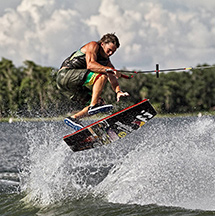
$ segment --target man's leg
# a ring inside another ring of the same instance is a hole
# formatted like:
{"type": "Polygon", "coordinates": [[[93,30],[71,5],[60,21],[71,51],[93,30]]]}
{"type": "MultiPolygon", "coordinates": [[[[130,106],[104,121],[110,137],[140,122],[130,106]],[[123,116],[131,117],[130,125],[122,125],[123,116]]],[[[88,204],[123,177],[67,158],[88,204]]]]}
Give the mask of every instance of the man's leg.
{"type": "Polygon", "coordinates": [[[100,96],[102,92],[107,81],[107,76],[105,75],[101,75],[96,81],[93,86],[92,93],[92,97],[90,106],[93,106],[97,104],[100,96]]]}
{"type": "Polygon", "coordinates": [[[113,109],[113,106],[110,104],[100,104],[99,101],[100,96],[105,85],[107,81],[107,76],[105,75],[101,75],[96,81],[93,86],[93,90],[91,103],[89,109],[88,108],[88,113],[89,115],[93,115],[102,112],[108,112],[113,109]]]}
{"type": "Polygon", "coordinates": [[[109,111],[114,107],[111,105],[98,105],[99,98],[101,94],[107,80],[107,78],[105,75],[101,75],[96,81],[93,86],[93,90],[92,95],[91,105],[86,107],[77,113],[73,115],[70,117],[68,117],[64,120],[66,124],[75,129],[76,131],[79,130],[84,127],[80,123],[79,119],[91,115],[101,112],[105,112],[109,111]],[[91,110],[89,109],[90,107],[91,109],[91,110]]]}
{"type": "MultiPolygon", "coordinates": [[[[96,81],[93,86],[92,95],[92,97],[90,106],[93,106],[98,103],[99,98],[105,85],[107,80],[107,76],[105,75],[101,75],[96,81]]],[[[78,119],[88,116],[88,110],[89,106],[86,107],[79,112],[72,116],[70,117],[74,118],[78,118],[78,119]]]]}
{"type": "Polygon", "coordinates": [[[74,115],[73,115],[70,117],[65,118],[64,121],[67,125],[71,127],[77,131],[83,128],[84,127],[79,120],[79,119],[84,117],[87,116],[88,116],[88,107],[90,106],[88,106],[86,107],[79,112],[74,115]]]}
{"type": "Polygon", "coordinates": [[[87,117],[88,115],[88,110],[89,106],[88,106],[84,108],[80,111],[72,116],[70,117],[80,119],[84,117],[87,117]]]}

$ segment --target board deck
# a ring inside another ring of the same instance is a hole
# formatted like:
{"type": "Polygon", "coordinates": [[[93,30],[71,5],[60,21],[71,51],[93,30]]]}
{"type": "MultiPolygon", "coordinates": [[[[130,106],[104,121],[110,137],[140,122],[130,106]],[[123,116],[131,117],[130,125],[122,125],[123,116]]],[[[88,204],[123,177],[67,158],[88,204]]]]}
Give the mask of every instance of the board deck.
{"type": "Polygon", "coordinates": [[[156,112],[147,99],[146,99],[136,104],[131,106],[130,106],[120,111],[102,119],[79,130],[73,133],[63,137],[64,140],[70,147],[74,152],[94,148],[102,145],[106,145],[124,137],[143,126],[146,122],[153,118],[156,114],[156,112]]]}

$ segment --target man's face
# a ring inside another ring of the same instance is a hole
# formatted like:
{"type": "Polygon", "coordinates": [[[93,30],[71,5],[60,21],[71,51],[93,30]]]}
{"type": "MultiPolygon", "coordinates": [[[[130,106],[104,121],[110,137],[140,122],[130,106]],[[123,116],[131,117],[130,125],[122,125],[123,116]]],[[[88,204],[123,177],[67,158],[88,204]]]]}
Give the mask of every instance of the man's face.
{"type": "Polygon", "coordinates": [[[102,46],[105,56],[105,57],[109,57],[114,54],[114,53],[117,49],[116,45],[114,45],[114,44],[110,42],[111,43],[101,43],[101,48],[102,46]]]}

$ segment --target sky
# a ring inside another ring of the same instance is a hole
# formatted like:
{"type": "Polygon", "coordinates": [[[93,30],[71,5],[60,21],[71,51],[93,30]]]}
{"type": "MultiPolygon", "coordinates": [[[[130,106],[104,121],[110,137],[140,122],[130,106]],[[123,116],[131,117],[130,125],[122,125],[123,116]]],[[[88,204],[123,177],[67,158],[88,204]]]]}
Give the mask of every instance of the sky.
{"type": "Polygon", "coordinates": [[[105,33],[115,33],[119,38],[121,46],[111,58],[113,64],[117,69],[128,68],[126,69],[142,70],[155,69],[155,65],[159,63],[161,69],[167,68],[195,66],[199,64],[215,64],[215,0],[131,0],[129,1],[121,0],[13,0],[1,0],[0,15],[0,56],[12,60],[16,66],[21,66],[25,60],[30,60],[40,65],[58,68],[61,64],[63,60],[80,47],[90,41],[98,41],[105,33]]]}

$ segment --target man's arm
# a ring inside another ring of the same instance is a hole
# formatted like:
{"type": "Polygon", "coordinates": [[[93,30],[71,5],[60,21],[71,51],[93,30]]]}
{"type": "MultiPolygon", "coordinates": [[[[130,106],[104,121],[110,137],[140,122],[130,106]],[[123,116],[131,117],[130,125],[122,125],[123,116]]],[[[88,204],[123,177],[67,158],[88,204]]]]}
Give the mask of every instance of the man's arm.
{"type": "MultiPolygon", "coordinates": [[[[80,50],[85,53],[86,57],[85,56],[86,60],[87,68],[88,69],[95,72],[102,73],[107,73],[106,70],[107,69],[112,69],[114,68],[110,61],[107,66],[104,66],[98,63],[97,60],[97,54],[99,50],[99,46],[97,42],[93,41],[85,45],[85,46],[80,50]]],[[[114,71],[114,76],[118,77],[117,78],[121,76],[121,73],[117,71],[114,71]]]]}
{"type": "Polygon", "coordinates": [[[106,73],[106,69],[111,69],[110,67],[104,66],[98,63],[97,60],[97,54],[99,50],[99,46],[97,42],[92,41],[84,46],[81,50],[81,51],[85,53],[86,57],[86,59],[87,69],[88,69],[95,72],[106,73]]]}
{"type": "MultiPolygon", "coordinates": [[[[128,96],[130,95],[126,92],[123,92],[120,87],[119,83],[118,83],[116,74],[108,74],[108,79],[111,84],[113,90],[113,92],[114,90],[117,95],[117,102],[119,102],[120,98],[121,97],[128,96]]],[[[108,65],[108,66],[112,68],[114,68],[114,67],[111,63],[110,61],[108,65]]],[[[117,71],[114,72],[117,73],[117,71]]]]}
{"type": "Polygon", "coordinates": [[[86,60],[87,68],[88,69],[95,72],[105,73],[108,75],[108,79],[111,84],[112,88],[117,94],[117,101],[119,101],[121,96],[128,96],[130,95],[126,92],[122,92],[120,88],[119,84],[117,80],[121,75],[121,73],[117,71],[114,71],[114,74],[106,72],[106,69],[113,69],[114,67],[110,61],[109,62],[107,66],[104,66],[98,63],[97,60],[97,54],[99,50],[99,46],[97,42],[92,41],[84,46],[81,50],[81,51],[85,53],[86,57],[85,56],[86,60]]]}
{"type": "MultiPolygon", "coordinates": [[[[119,84],[117,80],[117,78],[115,74],[109,73],[108,74],[108,79],[110,83],[113,90],[114,91],[117,93],[119,91],[121,91],[119,84]]],[[[110,61],[108,64],[108,66],[113,69],[114,69],[114,67],[110,61]]]]}

